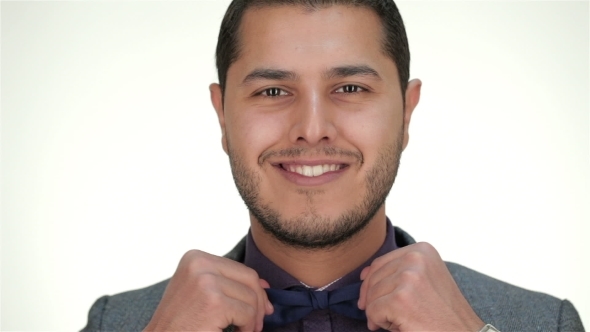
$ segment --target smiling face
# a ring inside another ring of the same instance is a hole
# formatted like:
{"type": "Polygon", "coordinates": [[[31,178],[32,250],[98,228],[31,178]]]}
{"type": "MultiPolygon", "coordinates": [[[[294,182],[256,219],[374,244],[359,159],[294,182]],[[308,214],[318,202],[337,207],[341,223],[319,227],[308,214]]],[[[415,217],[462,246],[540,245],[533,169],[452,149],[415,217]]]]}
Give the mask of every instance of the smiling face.
{"type": "Polygon", "coordinates": [[[395,179],[401,152],[408,140],[407,129],[412,111],[419,99],[420,82],[412,82],[407,89],[405,112],[395,63],[382,50],[382,29],[378,16],[368,9],[338,5],[311,11],[299,6],[281,6],[247,10],[240,26],[240,57],[229,67],[223,102],[219,85],[211,85],[212,100],[218,115],[223,134],[223,146],[229,156],[236,185],[251,213],[252,223],[258,223],[277,239],[291,246],[310,248],[325,248],[341,243],[355,234],[374,218],[384,218],[383,203],[395,179]]]}

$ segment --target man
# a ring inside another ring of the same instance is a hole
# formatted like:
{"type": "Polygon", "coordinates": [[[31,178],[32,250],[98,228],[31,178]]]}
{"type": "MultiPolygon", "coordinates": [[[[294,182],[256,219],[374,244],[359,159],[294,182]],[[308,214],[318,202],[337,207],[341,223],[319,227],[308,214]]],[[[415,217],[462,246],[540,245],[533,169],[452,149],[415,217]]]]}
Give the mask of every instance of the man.
{"type": "Polygon", "coordinates": [[[91,309],[86,330],[177,330],[216,331],[237,329],[241,331],[363,331],[380,329],[394,331],[445,331],[536,330],[583,331],[579,316],[570,302],[511,286],[455,264],[443,262],[435,249],[427,243],[416,243],[406,232],[392,226],[386,217],[384,201],[395,180],[402,150],[407,146],[409,124],[420,97],[421,81],[409,79],[409,50],[403,23],[393,1],[303,1],[237,0],[231,3],[222,24],[217,51],[217,64],[220,83],[209,87],[222,132],[222,146],[228,155],[236,185],[250,212],[251,232],[224,258],[197,251],[185,253],[172,279],[141,290],[99,299],[91,309]],[[301,298],[309,300],[309,308],[298,302],[301,298]]]}

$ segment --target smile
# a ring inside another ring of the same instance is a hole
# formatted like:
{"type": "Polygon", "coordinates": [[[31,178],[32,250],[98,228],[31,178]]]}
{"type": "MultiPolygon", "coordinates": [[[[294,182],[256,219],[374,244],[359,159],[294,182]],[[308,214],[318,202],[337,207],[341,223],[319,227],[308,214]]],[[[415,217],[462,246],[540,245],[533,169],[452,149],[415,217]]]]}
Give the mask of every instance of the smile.
{"type": "Polygon", "coordinates": [[[313,165],[315,166],[307,165],[293,165],[281,164],[280,167],[287,171],[299,174],[308,177],[316,177],[324,174],[330,172],[339,170],[344,166],[341,164],[331,164],[313,165]]]}

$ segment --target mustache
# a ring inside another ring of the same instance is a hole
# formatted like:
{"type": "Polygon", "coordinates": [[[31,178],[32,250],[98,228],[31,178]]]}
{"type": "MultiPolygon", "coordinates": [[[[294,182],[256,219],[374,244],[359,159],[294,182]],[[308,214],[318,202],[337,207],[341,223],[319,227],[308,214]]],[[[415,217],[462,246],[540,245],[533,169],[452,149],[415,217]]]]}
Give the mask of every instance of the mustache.
{"type": "Polygon", "coordinates": [[[363,155],[360,152],[342,149],[334,147],[324,147],[312,148],[295,147],[291,148],[278,150],[269,150],[262,153],[258,161],[259,165],[261,165],[268,159],[272,157],[292,158],[304,156],[326,156],[330,157],[337,156],[341,156],[351,158],[351,157],[358,161],[362,165],[364,161],[363,155]]]}

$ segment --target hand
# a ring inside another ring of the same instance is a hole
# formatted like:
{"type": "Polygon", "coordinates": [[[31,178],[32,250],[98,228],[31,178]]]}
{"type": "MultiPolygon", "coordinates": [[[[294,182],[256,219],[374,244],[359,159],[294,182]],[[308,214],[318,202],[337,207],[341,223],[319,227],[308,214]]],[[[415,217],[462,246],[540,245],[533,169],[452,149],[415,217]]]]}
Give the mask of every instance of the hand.
{"type": "Polygon", "coordinates": [[[271,314],[273,309],[264,289],[269,287],[267,282],[259,278],[256,272],[242,264],[223,257],[219,257],[195,250],[191,250],[183,256],[174,275],[170,281],[152,318],[145,331],[161,330],[188,331],[220,331],[230,325],[234,325],[241,331],[261,331],[263,326],[263,318],[265,314],[271,314]]]}
{"type": "Polygon", "coordinates": [[[479,331],[484,325],[483,321],[478,317],[462,294],[443,261],[434,247],[427,243],[417,243],[393,251],[374,260],[372,264],[361,272],[362,283],[359,301],[359,308],[366,311],[368,322],[368,327],[371,331],[381,328],[391,331],[479,331]]]}

